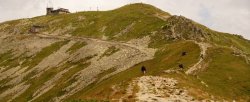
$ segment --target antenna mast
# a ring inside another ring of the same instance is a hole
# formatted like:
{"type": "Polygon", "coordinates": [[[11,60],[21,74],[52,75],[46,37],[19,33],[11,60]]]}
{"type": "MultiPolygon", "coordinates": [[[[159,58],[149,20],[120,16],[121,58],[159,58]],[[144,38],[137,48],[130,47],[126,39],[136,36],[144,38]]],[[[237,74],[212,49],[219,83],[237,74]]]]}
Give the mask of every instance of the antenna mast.
{"type": "Polygon", "coordinates": [[[53,7],[53,3],[52,0],[47,0],[47,8],[52,8],[53,7]]]}

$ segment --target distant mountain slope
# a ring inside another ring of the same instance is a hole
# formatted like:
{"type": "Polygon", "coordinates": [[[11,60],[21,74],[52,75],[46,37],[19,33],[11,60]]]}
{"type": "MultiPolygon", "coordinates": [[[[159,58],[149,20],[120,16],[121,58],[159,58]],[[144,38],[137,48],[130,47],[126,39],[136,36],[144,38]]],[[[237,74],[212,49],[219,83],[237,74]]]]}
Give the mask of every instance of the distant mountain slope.
{"type": "Polygon", "coordinates": [[[117,9],[109,11],[91,11],[68,14],[44,16],[37,17],[29,19],[23,19],[5,22],[0,24],[0,101],[3,102],[11,101],[16,102],[27,102],[67,101],[71,102],[100,101],[203,101],[250,101],[250,41],[240,36],[214,31],[196,22],[182,16],[175,16],[149,5],[148,4],[135,4],[127,5],[117,9]],[[147,70],[145,75],[141,71],[141,66],[145,66],[147,70]]]}

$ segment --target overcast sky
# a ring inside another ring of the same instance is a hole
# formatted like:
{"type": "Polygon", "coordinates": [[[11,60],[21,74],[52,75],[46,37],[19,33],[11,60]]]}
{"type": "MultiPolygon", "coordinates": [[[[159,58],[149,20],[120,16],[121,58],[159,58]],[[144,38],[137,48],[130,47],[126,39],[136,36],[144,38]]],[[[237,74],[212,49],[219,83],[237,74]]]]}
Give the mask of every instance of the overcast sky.
{"type": "Polygon", "coordinates": [[[28,18],[45,14],[46,12],[45,10],[47,6],[52,6],[55,8],[61,7],[70,9],[71,12],[91,10],[96,10],[98,6],[99,10],[109,10],[117,8],[126,4],[140,2],[151,4],[161,9],[174,15],[182,15],[202,24],[210,28],[218,31],[225,32],[242,35],[250,40],[250,0],[49,0],[0,0],[0,22],[21,18],[28,18]]]}

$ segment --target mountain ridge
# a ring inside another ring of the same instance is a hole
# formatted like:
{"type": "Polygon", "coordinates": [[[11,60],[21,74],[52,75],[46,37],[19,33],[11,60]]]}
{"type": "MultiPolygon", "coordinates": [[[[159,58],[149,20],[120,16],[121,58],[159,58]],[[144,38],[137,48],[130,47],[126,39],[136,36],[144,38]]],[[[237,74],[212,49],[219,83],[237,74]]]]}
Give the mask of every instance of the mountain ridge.
{"type": "Polygon", "coordinates": [[[250,74],[250,42],[241,36],[218,32],[210,29],[192,20],[185,17],[172,15],[150,5],[138,3],[136,4],[127,5],[117,9],[108,11],[91,11],[68,14],[54,15],[36,17],[29,19],[24,19],[4,22],[0,24],[0,101],[38,102],[43,101],[101,101],[171,101],[234,101],[248,101],[250,93],[249,72],[250,74]],[[140,69],[144,65],[147,69],[146,74],[141,73],[140,69]],[[164,81],[161,85],[157,80],[164,81]]]}

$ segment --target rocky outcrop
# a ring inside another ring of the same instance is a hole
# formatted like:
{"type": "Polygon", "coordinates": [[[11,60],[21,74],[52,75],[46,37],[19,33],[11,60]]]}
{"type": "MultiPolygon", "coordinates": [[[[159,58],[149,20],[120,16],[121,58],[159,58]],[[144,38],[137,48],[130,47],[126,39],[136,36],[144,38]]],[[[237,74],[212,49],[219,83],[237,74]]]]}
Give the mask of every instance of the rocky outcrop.
{"type": "Polygon", "coordinates": [[[164,34],[166,34],[166,38],[169,39],[177,39],[192,40],[201,41],[205,41],[209,40],[209,36],[207,36],[211,34],[207,33],[206,28],[199,24],[193,21],[182,16],[172,16],[167,19],[167,25],[163,26],[162,29],[164,34]]]}

